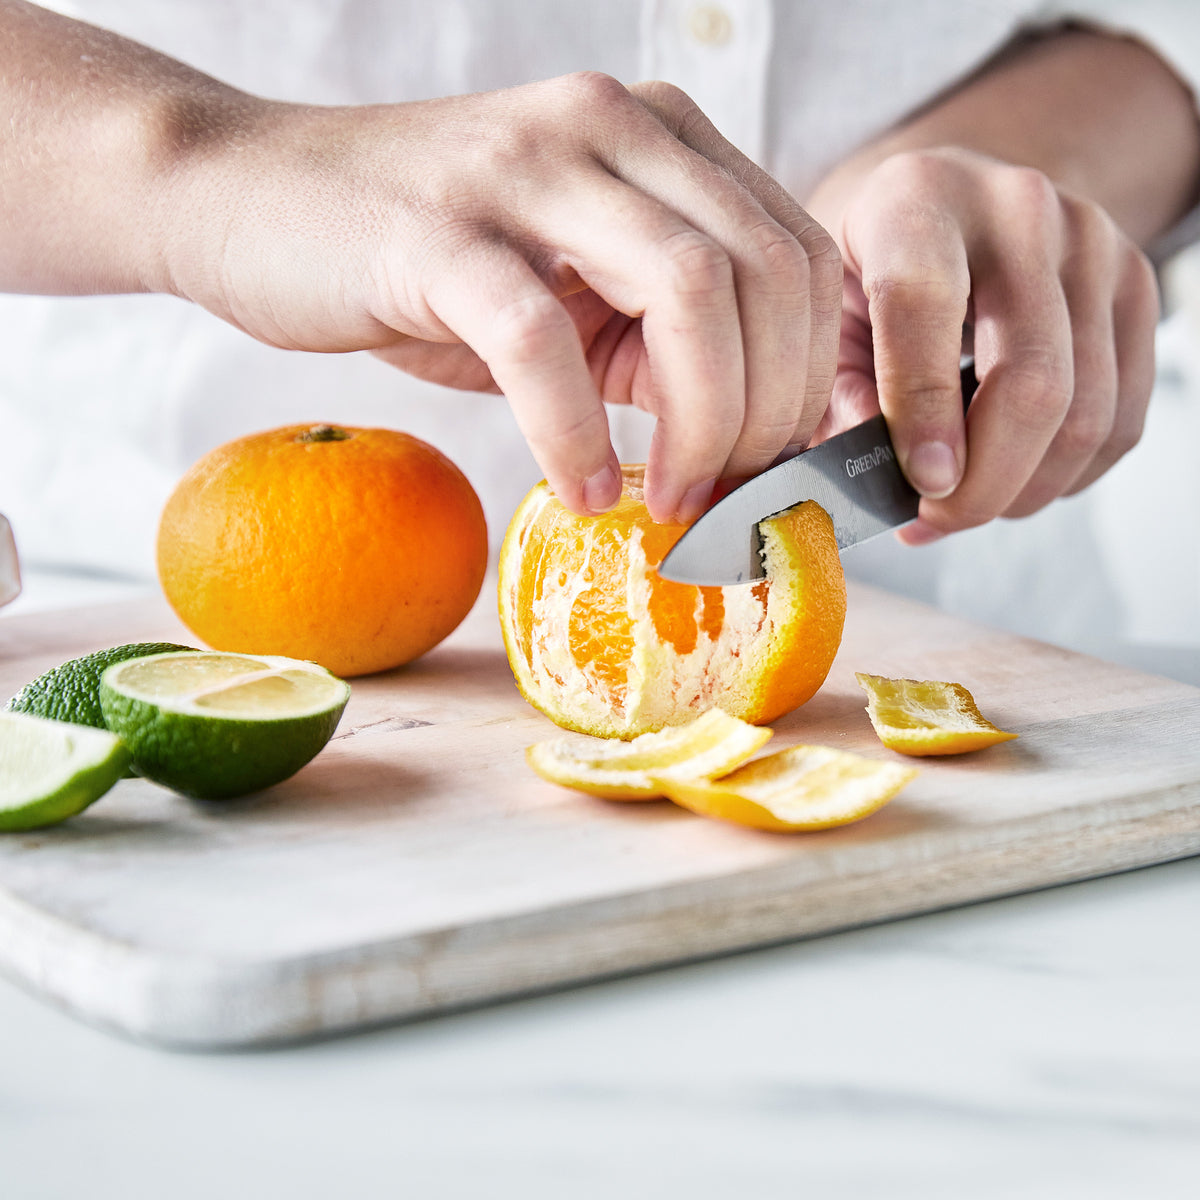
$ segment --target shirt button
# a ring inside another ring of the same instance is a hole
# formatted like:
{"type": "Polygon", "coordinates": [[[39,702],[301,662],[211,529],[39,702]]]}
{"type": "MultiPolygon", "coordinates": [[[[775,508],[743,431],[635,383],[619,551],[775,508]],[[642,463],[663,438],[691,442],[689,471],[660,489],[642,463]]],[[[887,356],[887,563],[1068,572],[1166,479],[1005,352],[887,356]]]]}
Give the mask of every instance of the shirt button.
{"type": "Polygon", "coordinates": [[[733,32],[733,23],[727,12],[719,6],[701,4],[693,7],[688,16],[688,31],[696,41],[709,46],[723,45],[729,41],[733,32]]]}

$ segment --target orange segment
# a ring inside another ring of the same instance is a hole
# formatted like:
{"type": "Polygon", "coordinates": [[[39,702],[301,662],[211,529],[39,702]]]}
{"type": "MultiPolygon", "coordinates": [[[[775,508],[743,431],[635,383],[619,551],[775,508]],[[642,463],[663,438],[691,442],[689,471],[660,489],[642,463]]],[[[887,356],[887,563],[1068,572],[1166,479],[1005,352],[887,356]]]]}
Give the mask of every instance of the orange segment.
{"type": "Polygon", "coordinates": [[[856,672],[856,678],[868,697],[868,715],[882,743],[894,751],[914,756],[949,755],[972,751],[1015,738],[1018,734],[1002,731],[982,716],[970,692],[958,683],[887,678],[856,672]]]}
{"type": "Polygon", "coordinates": [[[918,774],[915,768],[881,762],[822,746],[799,745],[756,760],[715,781],[662,779],[662,790],[671,800],[693,812],[751,827],[779,831],[813,831],[847,824],[862,819],[881,808],[918,774]]]}
{"type": "Polygon", "coordinates": [[[563,508],[544,482],[532,490],[515,513],[501,549],[499,564],[499,615],[509,660],[519,689],[528,701],[565,729],[623,739],[691,721],[716,705],[744,721],[765,724],[809,699],[824,681],[840,643],[845,613],[845,585],[831,521],[819,506],[809,501],[761,524],[767,579],[751,586],[701,588],[663,580],[655,569],[686,527],[652,523],[642,498],[643,467],[626,466],[622,499],[612,511],[596,517],[580,517],[563,508]]]}
{"type": "Polygon", "coordinates": [[[644,734],[627,742],[592,738],[563,738],[531,745],[526,752],[527,761],[538,774],[549,781],[609,799],[622,800],[654,799],[662,796],[663,779],[702,779],[727,773],[750,757],[768,741],[772,732],[735,719],[719,709],[712,709],[687,725],[644,734]]]}

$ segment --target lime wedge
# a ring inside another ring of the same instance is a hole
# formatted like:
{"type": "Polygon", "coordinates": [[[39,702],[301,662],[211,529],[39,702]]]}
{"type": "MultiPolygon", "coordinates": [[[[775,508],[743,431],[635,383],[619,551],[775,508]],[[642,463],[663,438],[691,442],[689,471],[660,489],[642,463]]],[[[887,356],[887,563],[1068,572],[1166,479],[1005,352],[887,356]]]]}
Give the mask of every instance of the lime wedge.
{"type": "Polygon", "coordinates": [[[109,732],[25,714],[0,712],[0,830],[28,830],[54,824],[82,811],[110,789],[124,773],[130,756],[118,737],[109,732]]]}
{"type": "Polygon", "coordinates": [[[291,776],[314,757],[332,736],[350,695],[350,686],[316,664],[287,658],[198,651],[154,655],[112,664],[101,675],[100,698],[105,723],[126,742],[138,773],[186,795],[202,799],[231,798],[266,788],[291,776]]]}
{"type": "Polygon", "coordinates": [[[153,642],[120,645],[64,662],[27,683],[8,703],[7,710],[103,729],[105,725],[99,701],[99,679],[104,670],[115,662],[158,653],[187,651],[188,647],[172,643],[153,642]]]}

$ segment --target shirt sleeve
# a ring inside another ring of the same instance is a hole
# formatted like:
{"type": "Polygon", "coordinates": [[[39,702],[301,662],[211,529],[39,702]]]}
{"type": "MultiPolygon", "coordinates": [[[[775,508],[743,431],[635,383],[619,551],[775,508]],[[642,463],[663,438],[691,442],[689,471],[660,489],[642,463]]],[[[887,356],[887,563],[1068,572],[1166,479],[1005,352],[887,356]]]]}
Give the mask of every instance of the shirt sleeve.
{"type": "MultiPolygon", "coordinates": [[[[1080,24],[1138,40],[1155,52],[1189,91],[1200,123],[1200,5],[1182,3],[1178,0],[1053,0],[1039,7],[1033,20],[1036,27],[1064,23],[1080,24]]],[[[1160,266],[1179,251],[1200,240],[1200,208],[1200,203],[1147,248],[1148,256],[1160,266]]]]}

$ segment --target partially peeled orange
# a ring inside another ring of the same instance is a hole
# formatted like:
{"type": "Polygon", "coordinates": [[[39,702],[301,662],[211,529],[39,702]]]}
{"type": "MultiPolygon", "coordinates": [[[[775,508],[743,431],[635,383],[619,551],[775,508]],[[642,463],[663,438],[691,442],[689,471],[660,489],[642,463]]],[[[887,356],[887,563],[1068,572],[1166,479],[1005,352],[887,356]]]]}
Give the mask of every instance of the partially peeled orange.
{"type": "Polygon", "coordinates": [[[499,563],[499,613],[508,659],[525,699],[561,726],[588,734],[626,739],[692,720],[713,707],[753,724],[769,723],[812,697],[824,681],[840,645],[846,609],[845,583],[830,517],[815,502],[805,502],[761,524],[766,579],[755,583],[725,587],[701,587],[666,581],[655,570],[686,526],[654,524],[643,502],[641,466],[626,466],[622,498],[611,512],[583,518],[563,507],[544,482],[533,488],[516,511],[502,545],[499,563]]]}

